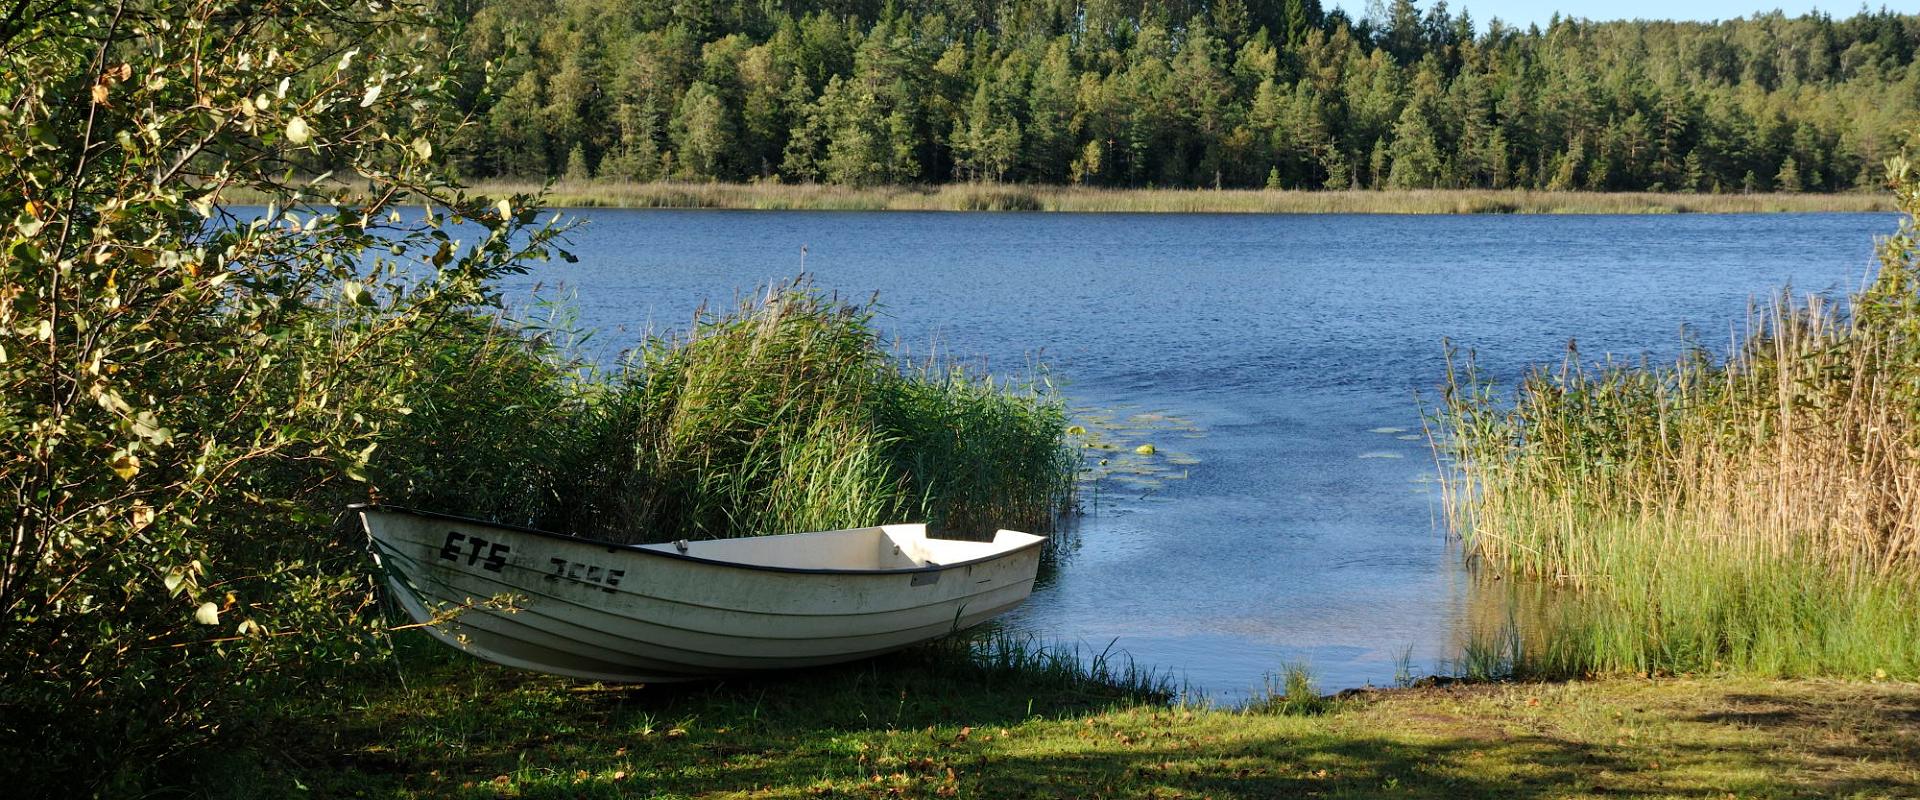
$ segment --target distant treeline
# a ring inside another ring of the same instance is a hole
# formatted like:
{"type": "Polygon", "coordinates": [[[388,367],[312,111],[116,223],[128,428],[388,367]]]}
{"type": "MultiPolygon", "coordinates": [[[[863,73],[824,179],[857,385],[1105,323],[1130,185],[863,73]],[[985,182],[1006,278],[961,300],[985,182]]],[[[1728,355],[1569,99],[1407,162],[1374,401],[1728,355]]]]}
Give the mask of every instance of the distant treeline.
{"type": "Polygon", "coordinates": [[[460,100],[473,121],[447,151],[453,168],[465,177],[750,180],[866,185],[980,180],[1129,187],[1418,188],[1457,187],[1685,191],[1836,191],[1876,184],[1879,167],[1920,121],[1920,16],[1864,11],[1850,18],[1768,15],[1717,23],[1552,21],[1545,29],[1476,23],[1439,0],[1424,10],[1400,0],[1356,20],[1307,0],[476,0],[458,16],[476,69],[460,100]]]}

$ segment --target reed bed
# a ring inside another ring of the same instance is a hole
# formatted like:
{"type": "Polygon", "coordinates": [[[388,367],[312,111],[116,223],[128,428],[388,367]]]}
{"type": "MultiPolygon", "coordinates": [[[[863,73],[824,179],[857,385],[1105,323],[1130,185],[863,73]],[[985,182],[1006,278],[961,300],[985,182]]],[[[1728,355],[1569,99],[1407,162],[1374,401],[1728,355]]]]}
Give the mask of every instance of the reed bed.
{"type": "Polygon", "coordinates": [[[1002,526],[1047,533],[1072,499],[1077,454],[1066,446],[1066,411],[1042,380],[1012,385],[941,361],[906,365],[888,353],[872,326],[872,307],[845,303],[796,283],[771,290],[727,314],[702,313],[690,333],[651,339],[633,352],[626,376],[610,391],[592,450],[605,468],[580,489],[567,528],[617,540],[725,537],[853,527],[900,521],[926,521],[938,536],[987,537],[1002,526]]]}
{"type": "MultiPolygon", "coordinates": [[[[1809,212],[1881,212],[1894,210],[1892,204],[1880,194],[1725,194],[1561,192],[1481,189],[1300,191],[1294,190],[1112,189],[1083,187],[969,183],[928,186],[846,187],[819,184],[644,182],[558,181],[547,190],[550,204],[559,207],[679,208],[773,210],[1028,211],[1172,213],[1541,214],[1626,214],[1809,212]]],[[[544,185],[536,182],[480,182],[475,190],[490,194],[540,191],[544,185]]]]}
{"type": "Polygon", "coordinates": [[[1449,359],[1449,379],[1439,421],[1440,445],[1453,457],[1446,478],[1446,514],[1473,557],[1495,575],[1520,575],[1546,582],[1510,591],[1539,593],[1517,604],[1534,615],[1517,631],[1498,632],[1468,650],[1478,669],[1545,676],[1618,672],[1714,672],[1920,676],[1920,294],[1920,260],[1915,240],[1920,191],[1905,161],[1893,162],[1897,205],[1907,216],[1896,234],[1882,241],[1880,273],[1868,288],[1840,303],[1784,295],[1753,314],[1748,333],[1720,357],[1698,347],[1672,364],[1609,362],[1590,366],[1572,349],[1559,367],[1535,371],[1507,398],[1476,374],[1470,360],[1449,359]]]}

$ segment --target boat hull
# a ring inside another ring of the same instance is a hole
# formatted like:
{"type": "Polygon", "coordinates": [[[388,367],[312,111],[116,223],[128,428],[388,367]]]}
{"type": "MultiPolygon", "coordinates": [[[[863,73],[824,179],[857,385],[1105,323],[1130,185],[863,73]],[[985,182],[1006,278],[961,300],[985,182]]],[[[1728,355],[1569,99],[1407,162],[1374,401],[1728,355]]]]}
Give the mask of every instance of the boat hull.
{"type": "Polygon", "coordinates": [[[612,682],[669,682],[841,663],[893,651],[979,624],[1019,605],[1030,594],[1038,566],[1041,537],[1003,530],[992,543],[930,541],[917,525],[665,545],[621,545],[440,515],[369,506],[359,511],[397,604],[440,641],[485,660],[508,666],[585,679],[612,682]]]}

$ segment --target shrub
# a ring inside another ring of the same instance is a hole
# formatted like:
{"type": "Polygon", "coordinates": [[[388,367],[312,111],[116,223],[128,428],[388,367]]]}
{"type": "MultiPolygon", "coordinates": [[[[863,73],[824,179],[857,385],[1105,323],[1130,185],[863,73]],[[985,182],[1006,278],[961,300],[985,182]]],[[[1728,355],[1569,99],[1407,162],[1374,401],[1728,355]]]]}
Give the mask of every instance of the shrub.
{"type": "Polygon", "coordinates": [[[490,281],[545,253],[556,231],[535,226],[528,199],[473,199],[439,181],[430,156],[452,69],[424,6],[281,0],[245,4],[142,0],[105,6],[39,1],[0,30],[7,81],[0,82],[0,238],[0,598],[0,751],[17,755],[0,766],[11,787],[130,793],[189,749],[249,718],[259,698],[362,656],[373,630],[357,535],[332,528],[334,509],[352,495],[383,435],[404,418],[435,357],[410,348],[490,303],[490,281]],[[263,214],[237,215],[222,198],[243,189],[275,200],[263,214]],[[344,175],[360,190],[315,194],[296,172],[344,175]],[[426,210],[401,216],[395,203],[410,196],[426,210]]]}

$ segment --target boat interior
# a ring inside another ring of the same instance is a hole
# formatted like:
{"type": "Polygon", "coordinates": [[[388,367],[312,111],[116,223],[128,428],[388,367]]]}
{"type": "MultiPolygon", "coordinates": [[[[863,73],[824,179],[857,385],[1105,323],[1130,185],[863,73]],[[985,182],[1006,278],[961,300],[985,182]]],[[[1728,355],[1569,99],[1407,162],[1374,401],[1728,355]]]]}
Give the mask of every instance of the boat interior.
{"type": "Polygon", "coordinates": [[[729,539],[677,542],[643,545],[641,549],[680,553],[699,558],[750,565],[797,569],[872,570],[916,569],[987,558],[1030,543],[1040,537],[1001,529],[991,543],[927,538],[924,524],[899,524],[843,530],[729,539]]]}

